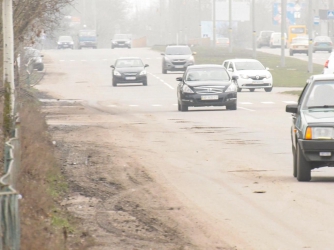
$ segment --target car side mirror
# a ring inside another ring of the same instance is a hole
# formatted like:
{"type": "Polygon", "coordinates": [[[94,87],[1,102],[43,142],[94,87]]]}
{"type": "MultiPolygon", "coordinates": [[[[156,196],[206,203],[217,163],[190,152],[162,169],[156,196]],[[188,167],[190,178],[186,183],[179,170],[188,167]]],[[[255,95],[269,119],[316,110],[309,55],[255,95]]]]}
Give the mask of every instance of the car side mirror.
{"type": "Polygon", "coordinates": [[[165,54],[166,53],[162,53],[160,54],[164,56],[165,54]]]}
{"type": "Polygon", "coordinates": [[[192,55],[197,55],[197,52],[193,52],[192,55]]]}
{"type": "Polygon", "coordinates": [[[183,78],[181,77],[177,77],[176,80],[179,81],[183,81],[183,78]]]}
{"type": "Polygon", "coordinates": [[[149,65],[147,64],[145,64],[144,67],[149,67],[149,65]]]}
{"type": "Polygon", "coordinates": [[[239,77],[235,75],[233,76],[232,77],[233,82],[234,81],[238,80],[239,77]]]}
{"type": "Polygon", "coordinates": [[[291,113],[296,114],[298,111],[298,105],[296,104],[290,104],[292,105],[287,105],[286,107],[286,111],[287,113],[291,113]]]}
{"type": "Polygon", "coordinates": [[[228,68],[229,73],[230,72],[233,72],[233,69],[232,68],[228,68]]]}
{"type": "Polygon", "coordinates": [[[109,66],[114,69],[116,67],[113,65],[109,66]]]}

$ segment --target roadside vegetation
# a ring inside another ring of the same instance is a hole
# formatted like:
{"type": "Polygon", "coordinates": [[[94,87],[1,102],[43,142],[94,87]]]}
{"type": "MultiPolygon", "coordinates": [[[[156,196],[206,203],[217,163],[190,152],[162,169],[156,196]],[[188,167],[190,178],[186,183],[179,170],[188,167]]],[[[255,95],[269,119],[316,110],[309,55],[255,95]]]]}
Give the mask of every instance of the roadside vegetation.
{"type": "Polygon", "coordinates": [[[25,90],[20,90],[21,107],[20,112],[21,123],[20,130],[21,154],[21,167],[18,179],[17,188],[22,196],[20,201],[21,233],[21,250],[42,249],[54,250],[65,249],[85,249],[90,243],[89,237],[85,237],[85,241],[79,236],[88,234],[78,227],[78,221],[69,214],[60,204],[68,190],[67,183],[61,172],[61,168],[54,152],[54,146],[48,133],[44,115],[40,112],[40,104],[32,92],[25,90]]]}
{"type": "MultiPolygon", "coordinates": [[[[257,52],[257,58],[264,66],[269,68],[273,76],[274,82],[274,87],[304,87],[307,78],[313,74],[307,73],[307,68],[308,62],[299,60],[300,59],[286,57],[286,67],[280,67],[280,56],[261,52],[257,52]]],[[[234,49],[233,53],[229,53],[228,48],[217,48],[201,47],[193,47],[192,51],[197,53],[195,59],[197,64],[222,64],[224,60],[235,58],[252,58],[252,51],[250,50],[235,48],[234,49]]],[[[323,71],[323,66],[314,63],[314,74],[319,74],[323,71]]],[[[159,51],[164,52],[165,46],[156,46],[152,48],[159,51]]]]}

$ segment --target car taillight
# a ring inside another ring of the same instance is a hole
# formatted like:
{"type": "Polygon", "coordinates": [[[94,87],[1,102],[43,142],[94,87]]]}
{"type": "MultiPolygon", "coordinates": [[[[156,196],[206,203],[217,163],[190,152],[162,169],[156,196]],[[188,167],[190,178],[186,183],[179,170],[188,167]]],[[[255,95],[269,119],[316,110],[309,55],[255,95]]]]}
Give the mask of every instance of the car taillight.
{"type": "Polygon", "coordinates": [[[324,67],[327,68],[328,68],[329,61],[328,59],[325,63],[324,67]]]}

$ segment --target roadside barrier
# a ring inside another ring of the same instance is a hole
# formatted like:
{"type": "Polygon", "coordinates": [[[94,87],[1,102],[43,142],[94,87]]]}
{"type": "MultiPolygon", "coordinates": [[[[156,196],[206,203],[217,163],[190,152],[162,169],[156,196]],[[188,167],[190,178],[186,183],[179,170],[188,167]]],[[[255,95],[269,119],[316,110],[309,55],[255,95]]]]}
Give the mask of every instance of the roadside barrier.
{"type": "Polygon", "coordinates": [[[4,169],[5,173],[0,179],[0,246],[0,250],[20,250],[20,231],[19,208],[19,200],[20,196],[15,189],[16,183],[16,179],[18,174],[20,162],[19,149],[20,148],[18,136],[18,129],[15,129],[13,138],[5,143],[5,156],[4,169]]]}

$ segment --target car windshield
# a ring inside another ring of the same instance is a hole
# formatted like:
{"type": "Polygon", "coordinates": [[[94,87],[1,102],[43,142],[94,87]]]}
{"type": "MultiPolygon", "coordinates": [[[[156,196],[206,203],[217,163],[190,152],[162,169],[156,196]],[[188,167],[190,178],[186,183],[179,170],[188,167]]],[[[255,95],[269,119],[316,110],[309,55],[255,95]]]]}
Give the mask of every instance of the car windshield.
{"type": "Polygon", "coordinates": [[[265,68],[260,62],[256,61],[246,61],[242,62],[235,62],[235,66],[237,70],[265,70],[265,68]]]}
{"type": "Polygon", "coordinates": [[[114,39],[129,39],[130,38],[129,35],[125,34],[116,34],[115,36],[114,34],[114,39]]]}
{"type": "Polygon", "coordinates": [[[184,46],[182,47],[167,47],[166,49],[166,53],[164,54],[169,55],[191,55],[192,53],[189,47],[184,46]]]}
{"type": "Polygon", "coordinates": [[[196,69],[188,71],[186,78],[186,81],[229,81],[230,79],[229,75],[228,74],[225,69],[218,68],[216,69],[196,69]]]}
{"type": "Polygon", "coordinates": [[[292,43],[304,44],[308,44],[308,39],[306,38],[294,38],[296,39],[292,39],[292,43]]]}
{"type": "Polygon", "coordinates": [[[60,38],[59,36],[59,41],[62,42],[69,42],[73,41],[72,38],[73,37],[67,36],[61,36],[60,38]]]}
{"type": "Polygon", "coordinates": [[[291,28],[291,33],[296,34],[304,34],[305,32],[305,28],[299,27],[297,28],[296,26],[295,28],[291,28]]]}
{"type": "Polygon", "coordinates": [[[310,90],[308,96],[306,96],[303,108],[303,109],[307,109],[328,108],[334,108],[334,81],[319,81],[314,84],[310,90]]]}
{"type": "Polygon", "coordinates": [[[314,40],[317,42],[323,42],[321,41],[327,42],[331,42],[331,39],[329,37],[323,36],[319,36],[321,37],[316,37],[314,40]]]}
{"type": "Polygon", "coordinates": [[[121,60],[117,60],[116,65],[117,68],[121,68],[136,67],[142,67],[144,66],[142,61],[139,59],[119,59],[121,60]]]}

